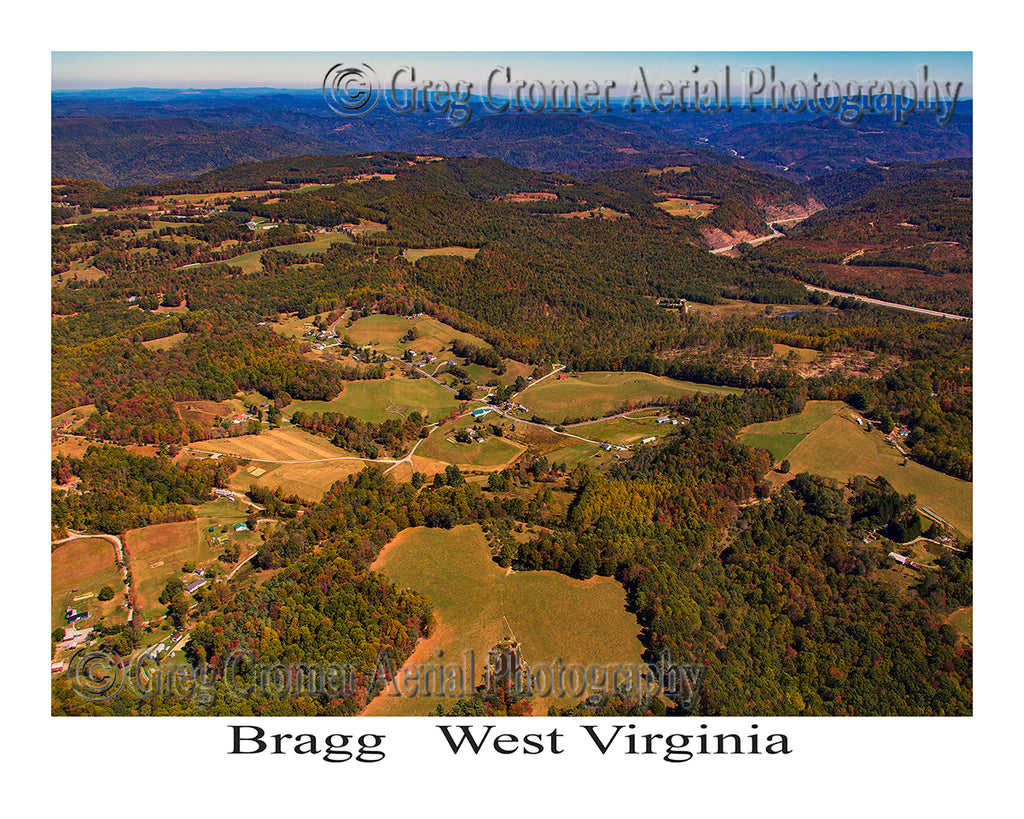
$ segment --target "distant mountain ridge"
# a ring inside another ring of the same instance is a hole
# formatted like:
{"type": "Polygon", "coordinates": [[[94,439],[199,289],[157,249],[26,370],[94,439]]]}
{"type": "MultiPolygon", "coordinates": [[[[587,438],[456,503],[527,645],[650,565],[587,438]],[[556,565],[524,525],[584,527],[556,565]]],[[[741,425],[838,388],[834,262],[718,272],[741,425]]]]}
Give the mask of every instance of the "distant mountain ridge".
{"type": "Polygon", "coordinates": [[[737,109],[729,113],[628,114],[521,113],[491,114],[476,107],[470,121],[456,126],[447,116],[423,113],[399,114],[380,104],[364,116],[340,117],[329,110],[318,92],[280,89],[226,89],[191,93],[151,89],[130,89],[119,92],[55,92],[52,96],[52,176],[90,179],[117,186],[186,178],[229,164],[305,154],[335,155],[384,150],[459,156],[492,156],[532,170],[558,171],[579,177],[598,170],[689,161],[747,165],[803,182],[817,176],[847,171],[867,163],[926,162],[972,156],[972,105],[961,105],[949,126],[939,125],[932,114],[911,115],[905,127],[894,123],[891,116],[866,116],[857,124],[843,124],[836,116],[770,115],[737,109]]]}

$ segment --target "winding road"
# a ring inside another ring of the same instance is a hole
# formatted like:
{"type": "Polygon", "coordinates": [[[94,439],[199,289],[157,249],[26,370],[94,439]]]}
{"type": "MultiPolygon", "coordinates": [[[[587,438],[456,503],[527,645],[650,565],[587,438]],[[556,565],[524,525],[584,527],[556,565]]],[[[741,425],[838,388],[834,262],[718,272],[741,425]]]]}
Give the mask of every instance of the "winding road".
{"type": "Polygon", "coordinates": [[[972,317],[946,313],[897,303],[888,302],[852,293],[848,293],[804,284],[807,290],[825,293],[834,296],[859,300],[878,306],[912,312],[946,319],[955,320],[973,321],[972,317]]]}

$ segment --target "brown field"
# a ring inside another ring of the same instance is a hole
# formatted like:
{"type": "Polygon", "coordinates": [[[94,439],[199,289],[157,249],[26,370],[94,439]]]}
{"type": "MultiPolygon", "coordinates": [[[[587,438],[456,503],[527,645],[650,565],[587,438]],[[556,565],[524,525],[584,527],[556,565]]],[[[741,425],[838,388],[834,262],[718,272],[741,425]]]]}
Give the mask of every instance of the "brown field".
{"type": "Polygon", "coordinates": [[[198,400],[181,401],[173,403],[175,410],[181,420],[187,422],[191,421],[204,426],[213,426],[216,418],[226,418],[243,410],[242,402],[234,399],[221,402],[198,400]]]}
{"type": "Polygon", "coordinates": [[[715,210],[716,205],[692,200],[673,197],[663,201],[654,203],[656,207],[661,208],[671,215],[692,218],[700,218],[706,216],[715,210]]]}
{"type": "MultiPolygon", "coordinates": [[[[252,463],[236,471],[230,480],[231,488],[244,492],[254,485],[264,486],[311,501],[316,501],[337,481],[363,470],[370,462],[360,458],[353,453],[335,447],[326,439],[297,428],[281,428],[260,434],[209,440],[190,445],[188,449],[195,454],[214,452],[250,459],[252,463]]],[[[382,468],[388,468],[389,464],[382,464],[382,468]]]]}
{"type": "Polygon", "coordinates": [[[198,204],[209,204],[219,199],[231,199],[260,197],[270,194],[273,190],[269,189],[210,193],[180,194],[154,197],[155,202],[167,204],[183,203],[198,204]]]}
{"type": "Polygon", "coordinates": [[[116,563],[116,552],[113,543],[102,537],[89,537],[72,540],[57,547],[51,554],[51,628],[65,627],[64,608],[70,606],[79,610],[88,610],[92,616],[78,626],[83,628],[97,625],[99,618],[105,618],[104,623],[124,622],[126,611],[122,608],[125,601],[123,576],[116,563]],[[117,592],[112,600],[101,602],[95,597],[105,584],[110,586],[117,592]],[[87,594],[92,596],[75,602],[74,597],[82,597],[87,594]]]}
{"type": "MultiPolygon", "coordinates": [[[[107,442],[95,441],[80,437],[62,435],[58,433],[55,438],[51,438],[51,459],[56,458],[59,453],[68,457],[81,458],[89,446],[120,446],[107,442]]],[[[152,445],[136,445],[132,444],[120,447],[134,454],[152,457],[159,454],[159,447],[152,445]]]]}
{"type": "Polygon", "coordinates": [[[668,166],[660,169],[654,168],[648,170],[645,175],[652,176],[658,176],[667,173],[688,173],[690,170],[690,166],[685,166],[679,165],[677,166],[668,166]]]}
{"type": "Polygon", "coordinates": [[[344,181],[351,183],[359,183],[373,181],[394,181],[396,174],[392,173],[378,173],[372,174],[368,173],[364,173],[348,179],[344,181]]]}
{"type": "Polygon", "coordinates": [[[818,350],[798,348],[782,344],[773,344],[773,351],[775,356],[786,360],[791,354],[795,356],[796,360],[801,363],[810,363],[816,361],[821,355],[818,350]]]}
{"type": "Polygon", "coordinates": [[[558,199],[558,195],[553,192],[542,192],[523,192],[506,194],[495,198],[493,201],[498,201],[518,203],[537,201],[550,201],[558,199]]]}
{"type": "Polygon", "coordinates": [[[591,210],[583,211],[575,211],[555,215],[565,218],[600,218],[610,220],[615,220],[629,218],[628,214],[619,212],[607,207],[599,207],[591,210]]]}
{"type": "Polygon", "coordinates": [[[306,463],[355,458],[353,454],[332,445],[327,439],[307,432],[298,428],[279,428],[257,435],[246,435],[230,438],[207,440],[193,443],[188,448],[195,453],[221,453],[257,461],[281,464],[290,463],[306,463]]]}
{"type": "MultiPolygon", "coordinates": [[[[693,302],[689,302],[689,312],[695,312],[704,317],[715,319],[719,319],[727,317],[764,317],[766,305],[751,302],[734,300],[724,300],[722,304],[714,305],[709,305],[693,302]]],[[[834,308],[809,304],[801,304],[799,305],[775,305],[773,310],[775,314],[787,312],[808,312],[816,310],[832,313],[838,311],[834,308]]],[[[780,323],[785,319],[779,319],[780,323]]],[[[780,324],[780,328],[786,326],[780,324]]]]}
{"type": "Polygon", "coordinates": [[[186,561],[194,560],[198,566],[208,565],[214,561],[221,550],[220,546],[213,548],[199,535],[199,521],[192,520],[173,523],[162,524],[131,530],[126,533],[126,546],[130,556],[130,564],[138,609],[144,616],[149,617],[163,610],[158,598],[167,580],[173,577],[182,577],[181,567],[186,561]]]}
{"type": "Polygon", "coordinates": [[[63,287],[66,282],[75,280],[80,281],[99,281],[105,277],[106,273],[92,266],[82,267],[80,262],[73,262],[70,270],[51,277],[51,286],[59,287],[63,287]]]}
{"type": "Polygon", "coordinates": [[[168,350],[177,347],[190,334],[183,332],[165,337],[148,341],[142,342],[143,346],[151,350],[168,350]]]}
{"type": "Polygon", "coordinates": [[[365,219],[360,219],[357,225],[346,225],[342,227],[352,235],[370,234],[387,231],[387,227],[385,224],[365,219]]]}
{"type": "Polygon", "coordinates": [[[184,300],[179,306],[173,307],[164,306],[162,305],[152,312],[167,315],[165,314],[188,313],[188,308],[184,300]]]}
{"type": "Polygon", "coordinates": [[[71,436],[58,435],[51,439],[51,460],[55,459],[58,455],[74,458],[81,458],[87,449],[93,442],[83,438],[71,436]]]}
{"type": "Polygon", "coordinates": [[[471,248],[459,246],[449,246],[438,248],[409,248],[404,251],[403,256],[408,260],[414,262],[422,258],[430,256],[455,256],[467,259],[473,259],[478,253],[480,248],[471,248]]]}
{"type": "MultiPolygon", "coordinates": [[[[238,470],[230,479],[230,486],[238,491],[245,491],[255,485],[281,490],[286,495],[295,495],[308,502],[319,501],[327,490],[336,482],[365,469],[371,462],[355,459],[306,464],[284,464],[278,465],[263,463],[238,470]]],[[[405,480],[412,479],[410,469],[405,480]]],[[[389,464],[383,464],[383,468],[388,468],[389,464]]],[[[396,471],[405,465],[400,465],[396,471]]]]}

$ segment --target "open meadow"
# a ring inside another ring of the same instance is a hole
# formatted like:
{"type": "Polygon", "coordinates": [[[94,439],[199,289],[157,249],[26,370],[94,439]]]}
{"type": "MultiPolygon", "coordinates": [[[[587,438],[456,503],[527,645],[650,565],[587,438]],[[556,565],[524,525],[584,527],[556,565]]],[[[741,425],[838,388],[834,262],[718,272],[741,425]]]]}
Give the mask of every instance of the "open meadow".
{"type": "Polygon", "coordinates": [[[473,426],[472,418],[463,418],[434,430],[416,449],[417,456],[472,469],[490,469],[502,467],[514,460],[524,451],[524,447],[503,437],[494,436],[487,428],[486,421],[482,425],[484,441],[466,443],[455,440],[454,435],[458,430],[473,426]]]}
{"type": "Polygon", "coordinates": [[[125,599],[123,574],[116,564],[116,548],[112,542],[103,537],[88,537],[71,540],[56,547],[51,554],[51,628],[64,627],[68,625],[64,616],[65,608],[69,607],[90,612],[90,617],[75,626],[83,628],[94,627],[102,620],[106,626],[125,622],[125,599]],[[103,586],[109,586],[116,592],[110,601],[98,601],[98,595],[103,586]]]}
{"type": "Polygon", "coordinates": [[[331,401],[295,401],[285,409],[289,417],[296,411],[301,409],[305,412],[337,412],[352,416],[368,422],[379,424],[387,420],[401,420],[415,410],[434,421],[439,420],[458,408],[458,402],[450,391],[427,378],[413,379],[402,377],[347,382],[341,394],[331,401]]]}
{"type": "Polygon", "coordinates": [[[749,445],[775,449],[772,454],[790,449],[784,456],[790,461],[790,476],[806,471],[844,482],[858,475],[874,478],[882,475],[899,493],[916,495],[917,505],[927,507],[955,527],[969,540],[973,535],[973,485],[911,461],[903,465],[904,459],[877,429],[869,431],[854,420],[856,413],[840,402],[811,402],[799,415],[766,424],[758,424],[741,431],[740,440],[749,445]]]}
{"type": "Polygon", "coordinates": [[[430,256],[455,256],[467,259],[471,259],[475,257],[479,251],[479,248],[472,248],[460,246],[449,246],[437,248],[408,248],[403,252],[403,256],[409,261],[414,262],[422,258],[430,256]]]}
{"type": "Polygon", "coordinates": [[[392,356],[400,356],[409,348],[420,354],[429,353],[437,355],[450,347],[453,341],[457,339],[477,347],[490,348],[489,344],[478,337],[457,330],[431,317],[424,315],[409,318],[402,316],[374,314],[357,320],[349,327],[338,326],[336,333],[341,337],[347,337],[357,346],[373,346],[377,351],[392,356]],[[401,340],[414,330],[415,339],[407,341],[401,340]]]}
{"type": "MultiPolygon", "coordinates": [[[[643,649],[638,639],[640,629],[633,615],[625,610],[625,590],[612,578],[595,577],[583,582],[552,572],[510,572],[494,563],[480,525],[461,525],[450,530],[418,528],[403,531],[386,546],[372,567],[397,583],[429,597],[434,603],[437,622],[433,635],[421,642],[404,667],[436,668],[441,655],[445,664],[469,667],[468,652],[475,658],[475,680],[464,679],[464,690],[458,696],[469,696],[480,680],[489,652],[499,641],[513,635],[520,643],[523,658],[531,668],[552,667],[559,658],[565,664],[602,665],[639,663],[643,649]]],[[[442,701],[440,697],[377,697],[363,712],[368,715],[427,715],[442,701]]],[[[558,696],[534,699],[535,713],[543,714],[548,707],[562,707],[578,701],[583,697],[558,696]]]]}
{"type": "Polygon", "coordinates": [[[527,407],[530,414],[535,414],[553,423],[561,423],[568,420],[600,417],[611,414],[628,403],[669,401],[703,392],[721,395],[742,393],[741,389],[684,382],[640,372],[584,372],[561,378],[553,376],[534,386],[527,387],[519,395],[517,402],[527,407]]]}
{"type": "MultiPolygon", "coordinates": [[[[341,231],[315,234],[316,238],[306,242],[278,246],[271,249],[276,251],[292,253],[304,256],[326,252],[332,245],[340,243],[352,243],[352,238],[348,233],[341,231]]],[[[265,249],[261,249],[224,260],[224,264],[239,267],[244,273],[253,273],[262,270],[262,255],[265,249]]]]}
{"type": "Polygon", "coordinates": [[[671,215],[692,218],[700,218],[709,214],[715,210],[716,205],[687,199],[677,198],[672,198],[658,202],[654,202],[655,206],[664,210],[671,215]]]}
{"type": "Polygon", "coordinates": [[[349,475],[360,472],[369,462],[352,453],[332,445],[326,438],[293,427],[275,429],[260,434],[202,441],[190,445],[189,450],[195,454],[220,453],[252,461],[232,475],[230,485],[242,493],[255,485],[281,490],[287,495],[293,494],[309,501],[317,501],[330,486],[349,475]]]}
{"type": "Polygon", "coordinates": [[[127,531],[125,542],[129,557],[138,610],[146,617],[151,617],[163,612],[164,606],[157,601],[166,582],[173,577],[184,578],[181,567],[188,561],[194,561],[199,568],[213,563],[224,548],[221,544],[211,545],[200,534],[201,520],[192,520],[156,525],[127,531]]]}
{"type": "Polygon", "coordinates": [[[142,346],[154,351],[164,351],[172,349],[178,346],[189,334],[185,332],[181,332],[164,337],[142,342],[142,346]]]}

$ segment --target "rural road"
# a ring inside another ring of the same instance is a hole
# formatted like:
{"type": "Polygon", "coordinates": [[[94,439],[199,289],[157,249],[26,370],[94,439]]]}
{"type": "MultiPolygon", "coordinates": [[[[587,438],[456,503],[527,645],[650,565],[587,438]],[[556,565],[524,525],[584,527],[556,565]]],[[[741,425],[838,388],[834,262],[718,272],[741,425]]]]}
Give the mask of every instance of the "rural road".
{"type": "Polygon", "coordinates": [[[756,246],[771,240],[786,235],[776,230],[775,225],[787,222],[796,222],[803,221],[808,216],[803,216],[772,220],[765,224],[772,229],[772,233],[768,235],[749,240],[742,240],[729,245],[711,250],[710,253],[714,254],[718,254],[726,252],[742,244],[748,244],[752,246],[756,246]]]}
{"type": "Polygon", "coordinates": [[[923,314],[945,319],[956,320],[973,321],[972,317],[946,313],[897,303],[888,302],[868,297],[804,284],[805,288],[810,291],[822,292],[834,296],[859,300],[878,306],[923,314]]]}
{"type": "Polygon", "coordinates": [[[249,562],[252,558],[256,556],[257,552],[254,552],[238,563],[226,577],[225,580],[230,581],[238,570],[244,565],[249,562]]]}

